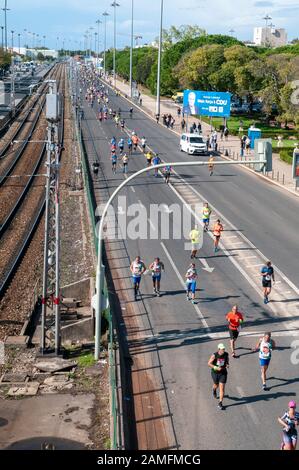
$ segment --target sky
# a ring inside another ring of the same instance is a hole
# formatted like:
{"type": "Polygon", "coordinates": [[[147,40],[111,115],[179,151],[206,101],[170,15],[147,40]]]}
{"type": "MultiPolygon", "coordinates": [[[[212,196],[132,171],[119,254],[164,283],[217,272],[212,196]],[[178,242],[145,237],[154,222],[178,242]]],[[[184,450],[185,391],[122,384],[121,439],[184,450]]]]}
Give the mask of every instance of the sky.
{"type": "MultiPolygon", "coordinates": [[[[235,30],[234,35],[241,40],[253,40],[253,27],[265,25],[263,18],[268,13],[272,18],[272,23],[277,27],[281,27],[287,30],[289,40],[299,36],[299,4],[298,0],[169,0],[164,0],[163,26],[167,28],[172,25],[191,24],[196,24],[203,28],[210,34],[230,34],[229,30],[235,30]]],[[[102,13],[106,10],[110,15],[107,19],[107,47],[113,46],[113,10],[111,6],[112,0],[7,0],[10,9],[7,13],[8,23],[8,41],[11,45],[11,30],[15,30],[15,35],[21,33],[21,46],[26,43],[31,45],[33,36],[26,33],[23,29],[46,37],[46,47],[55,48],[58,43],[61,48],[64,39],[65,49],[75,49],[83,45],[83,37],[88,28],[94,27],[93,33],[99,30],[95,20],[104,20],[102,13]]],[[[158,36],[159,30],[160,6],[161,0],[134,0],[134,29],[136,35],[142,35],[141,43],[148,43],[152,41],[158,36]]],[[[117,47],[121,48],[130,43],[131,0],[116,0],[121,5],[116,8],[117,40],[117,47]]],[[[103,24],[100,24],[100,48],[103,49],[103,24]]],[[[4,12],[0,10],[1,20],[0,25],[4,25],[4,12]]],[[[4,8],[4,0],[0,0],[0,8],[4,8]]],[[[18,44],[15,38],[14,46],[18,44]]]]}

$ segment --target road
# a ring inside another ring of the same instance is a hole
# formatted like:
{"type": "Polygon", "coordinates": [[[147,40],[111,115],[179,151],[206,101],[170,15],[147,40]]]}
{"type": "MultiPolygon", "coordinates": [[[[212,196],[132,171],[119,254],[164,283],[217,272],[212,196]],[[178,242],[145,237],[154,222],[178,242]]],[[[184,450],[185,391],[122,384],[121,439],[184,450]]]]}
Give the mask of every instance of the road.
{"type": "MultiPolygon", "coordinates": [[[[223,251],[214,256],[211,236],[204,234],[204,243],[199,255],[214,269],[211,273],[202,269],[204,265],[198,261],[199,279],[198,305],[186,302],[183,285],[184,274],[190,261],[189,252],[184,250],[185,240],[161,239],[160,229],[152,220],[148,222],[148,228],[157,233],[157,239],[123,240],[131,261],[138,253],[148,265],[156,255],[164,261],[166,270],[162,280],[162,298],[153,297],[150,276],[144,276],[141,287],[143,304],[148,316],[139,320],[144,349],[158,348],[170,411],[178,445],[182,449],[278,449],[280,442],[280,429],[276,418],[286,410],[288,401],[298,395],[298,365],[291,364],[292,342],[296,339],[299,325],[298,294],[299,276],[297,259],[299,222],[298,218],[299,200],[241,168],[220,166],[213,177],[209,176],[207,168],[185,168],[177,171],[180,177],[173,178],[172,186],[168,187],[161,177],[143,176],[122,192],[127,198],[127,206],[140,203],[149,211],[150,204],[183,204],[203,199],[209,201],[217,215],[221,214],[225,223],[223,251]],[[211,380],[207,362],[220,340],[228,346],[227,326],[225,315],[236,302],[245,316],[246,321],[238,342],[238,359],[231,359],[224,412],[219,411],[211,394],[211,380]],[[262,391],[257,354],[251,351],[261,333],[271,330],[278,345],[271,364],[267,392],[262,391]],[[270,259],[283,272],[279,275],[273,305],[264,306],[260,292],[259,263],[253,265],[262,256],[270,259]],[[148,327],[148,317],[151,324],[151,332],[148,327]]],[[[149,145],[167,162],[193,159],[179,151],[178,136],[158,125],[136,109],[133,120],[128,118],[129,103],[121,97],[110,96],[113,107],[123,109],[128,131],[135,130],[139,136],[145,135],[149,145]]],[[[84,137],[92,159],[99,158],[110,192],[125,178],[119,169],[114,177],[111,172],[109,154],[109,143],[113,134],[120,138],[121,133],[111,121],[100,124],[95,118],[96,105],[93,110],[85,104],[84,137]]],[[[145,166],[144,156],[139,151],[130,158],[129,171],[134,172],[145,166]]],[[[128,276],[128,259],[121,270],[128,276]]],[[[133,301],[133,292],[128,292],[129,302],[133,301]]],[[[132,355],[134,356],[134,344],[131,340],[132,355]]]]}

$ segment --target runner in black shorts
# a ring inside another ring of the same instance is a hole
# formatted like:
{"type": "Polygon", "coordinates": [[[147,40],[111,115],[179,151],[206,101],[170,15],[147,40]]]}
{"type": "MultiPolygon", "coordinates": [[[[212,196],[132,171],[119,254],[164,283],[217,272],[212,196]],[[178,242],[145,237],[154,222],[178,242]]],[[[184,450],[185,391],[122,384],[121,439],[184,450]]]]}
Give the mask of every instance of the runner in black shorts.
{"type": "Polygon", "coordinates": [[[271,292],[272,286],[272,279],[275,283],[274,270],[270,261],[268,261],[265,266],[264,265],[261,269],[262,282],[264,297],[264,302],[265,304],[269,303],[269,296],[271,292]]]}
{"type": "Polygon", "coordinates": [[[217,390],[219,386],[219,402],[218,407],[220,410],[224,410],[223,404],[223,400],[225,389],[225,385],[227,381],[227,370],[229,366],[229,354],[225,351],[225,347],[221,342],[218,346],[218,351],[211,356],[209,360],[208,365],[211,369],[211,373],[214,385],[213,384],[213,389],[212,393],[214,398],[217,398],[217,390]]]}

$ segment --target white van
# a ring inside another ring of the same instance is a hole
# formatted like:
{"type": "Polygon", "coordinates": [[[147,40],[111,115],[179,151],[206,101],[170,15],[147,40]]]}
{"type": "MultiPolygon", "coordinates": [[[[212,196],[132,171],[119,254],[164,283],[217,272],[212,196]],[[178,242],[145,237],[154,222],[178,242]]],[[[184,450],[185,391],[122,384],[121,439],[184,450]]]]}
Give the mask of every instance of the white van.
{"type": "Polygon", "coordinates": [[[192,155],[194,154],[198,154],[207,155],[208,153],[208,147],[207,140],[200,134],[193,133],[193,134],[189,133],[185,133],[181,135],[180,144],[180,150],[187,153],[192,155]]]}

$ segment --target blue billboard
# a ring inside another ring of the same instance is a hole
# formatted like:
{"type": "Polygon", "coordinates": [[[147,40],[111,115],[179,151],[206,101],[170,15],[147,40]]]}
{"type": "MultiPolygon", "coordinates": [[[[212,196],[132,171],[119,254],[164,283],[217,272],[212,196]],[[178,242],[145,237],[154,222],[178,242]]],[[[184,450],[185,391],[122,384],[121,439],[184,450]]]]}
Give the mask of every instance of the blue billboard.
{"type": "Polygon", "coordinates": [[[230,117],[231,99],[231,94],[229,93],[208,91],[204,91],[184,90],[183,113],[187,115],[198,115],[216,117],[230,117]]]}

